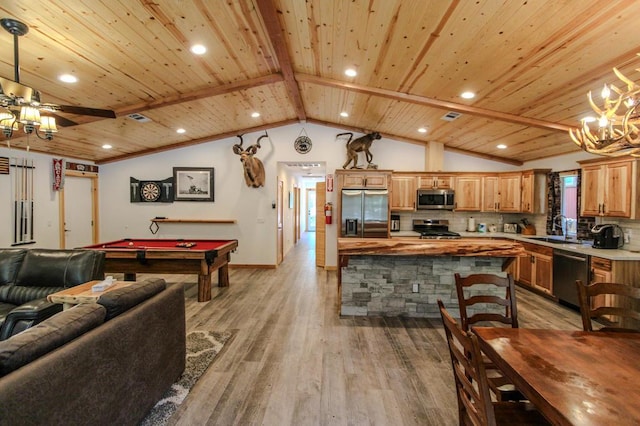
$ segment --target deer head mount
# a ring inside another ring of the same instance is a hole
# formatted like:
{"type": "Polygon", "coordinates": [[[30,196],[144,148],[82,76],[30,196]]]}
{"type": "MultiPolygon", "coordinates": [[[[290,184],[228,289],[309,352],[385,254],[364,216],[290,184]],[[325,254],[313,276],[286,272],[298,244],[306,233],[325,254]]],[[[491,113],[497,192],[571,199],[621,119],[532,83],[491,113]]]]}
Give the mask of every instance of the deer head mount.
{"type": "Polygon", "coordinates": [[[233,146],[233,152],[240,156],[240,160],[243,164],[245,181],[247,186],[256,188],[264,186],[265,180],[265,172],[263,163],[259,159],[254,156],[260,147],[260,140],[269,136],[265,131],[265,135],[260,136],[255,144],[250,146],[245,149],[242,148],[243,140],[242,135],[236,135],[240,139],[240,143],[233,146]]]}
{"type": "Polygon", "coordinates": [[[374,132],[364,135],[353,140],[353,133],[349,132],[337,134],[336,138],[349,135],[349,137],[346,143],[347,155],[347,161],[343,164],[343,169],[346,169],[349,163],[353,162],[352,168],[358,168],[358,152],[364,152],[367,163],[367,168],[376,168],[378,167],[372,164],[373,156],[370,151],[370,148],[374,140],[381,139],[380,133],[374,132]]]}

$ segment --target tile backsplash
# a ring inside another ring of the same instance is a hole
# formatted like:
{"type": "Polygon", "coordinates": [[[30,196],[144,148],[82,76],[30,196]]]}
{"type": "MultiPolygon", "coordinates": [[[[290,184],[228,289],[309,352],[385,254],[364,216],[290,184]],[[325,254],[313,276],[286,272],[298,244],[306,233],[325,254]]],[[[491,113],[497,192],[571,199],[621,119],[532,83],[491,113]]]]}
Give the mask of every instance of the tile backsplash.
{"type": "MultiPolygon", "coordinates": [[[[445,219],[449,221],[449,230],[456,232],[462,232],[467,231],[468,219],[472,216],[475,220],[476,227],[479,223],[485,223],[488,227],[495,224],[498,227],[501,215],[503,219],[503,223],[520,223],[521,219],[525,218],[535,226],[537,235],[546,235],[546,224],[547,216],[544,214],[536,215],[516,213],[512,214],[498,213],[464,212],[430,210],[428,211],[404,212],[393,212],[392,214],[400,216],[400,231],[412,231],[412,219],[445,219]]],[[[627,220],[615,218],[595,218],[595,224],[608,223],[618,224],[629,237],[629,242],[624,245],[623,249],[636,251],[640,250],[640,221],[636,220],[627,220]]]]}

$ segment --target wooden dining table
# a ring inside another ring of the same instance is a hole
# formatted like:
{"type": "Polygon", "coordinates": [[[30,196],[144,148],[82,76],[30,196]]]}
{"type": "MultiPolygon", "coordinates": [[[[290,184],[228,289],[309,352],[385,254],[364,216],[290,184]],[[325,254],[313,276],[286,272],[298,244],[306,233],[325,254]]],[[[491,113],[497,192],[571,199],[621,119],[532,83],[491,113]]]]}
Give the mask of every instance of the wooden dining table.
{"type": "Polygon", "coordinates": [[[558,425],[640,425],[640,334],[510,328],[474,327],[481,349],[513,383],[540,411],[551,423],[558,425]]]}

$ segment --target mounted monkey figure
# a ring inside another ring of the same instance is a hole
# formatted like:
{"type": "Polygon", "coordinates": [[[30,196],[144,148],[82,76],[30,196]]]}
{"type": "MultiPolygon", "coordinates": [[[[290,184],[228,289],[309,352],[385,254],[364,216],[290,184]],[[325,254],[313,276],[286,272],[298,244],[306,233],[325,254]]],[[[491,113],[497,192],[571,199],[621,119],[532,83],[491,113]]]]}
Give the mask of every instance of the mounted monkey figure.
{"type": "Polygon", "coordinates": [[[337,134],[336,138],[348,135],[349,137],[346,144],[347,154],[347,161],[343,164],[343,169],[346,169],[349,163],[353,162],[353,165],[349,168],[358,168],[358,152],[364,152],[367,163],[367,168],[377,168],[377,166],[372,163],[373,156],[370,151],[370,147],[374,140],[381,139],[380,133],[376,132],[369,133],[353,140],[353,133],[349,132],[337,134]]]}
{"type": "Polygon", "coordinates": [[[263,162],[254,156],[260,147],[260,140],[269,136],[265,131],[265,135],[260,136],[255,144],[250,146],[246,149],[242,149],[243,140],[242,135],[236,135],[240,139],[240,143],[233,146],[233,152],[240,156],[240,160],[243,165],[245,182],[247,186],[256,188],[264,186],[265,180],[265,172],[263,162]]]}

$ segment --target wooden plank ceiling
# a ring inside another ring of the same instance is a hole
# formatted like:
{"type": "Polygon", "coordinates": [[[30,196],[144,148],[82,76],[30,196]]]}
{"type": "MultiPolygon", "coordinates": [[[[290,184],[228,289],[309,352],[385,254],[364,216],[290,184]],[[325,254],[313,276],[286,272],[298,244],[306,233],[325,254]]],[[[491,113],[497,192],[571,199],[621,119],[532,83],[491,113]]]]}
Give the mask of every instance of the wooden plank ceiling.
{"type": "MultiPolygon", "coordinates": [[[[604,83],[617,82],[611,70],[615,66],[631,79],[638,80],[640,41],[632,18],[640,15],[639,1],[559,0],[500,1],[424,0],[191,0],[53,0],[34,2],[8,0],[0,3],[0,16],[22,20],[31,30],[19,40],[21,83],[39,89],[44,102],[112,109],[118,114],[116,120],[59,114],[79,124],[60,128],[53,141],[14,136],[10,141],[12,146],[104,163],[297,122],[313,122],[358,132],[379,131],[385,137],[422,144],[432,141],[444,142],[445,148],[515,164],[577,151],[566,131],[590,111],[586,95],[589,90],[598,92],[604,83]],[[193,43],[205,44],[208,53],[198,57],[189,51],[193,43]],[[80,79],[76,84],[64,84],[56,77],[69,72],[80,79]],[[152,121],[143,124],[126,117],[131,113],[141,113],[152,121]],[[445,121],[440,118],[450,111],[463,113],[456,121],[445,121]],[[459,95],[468,89],[478,96],[465,101],[459,95]],[[358,71],[357,77],[345,77],[344,70],[351,67],[358,71]],[[113,146],[110,151],[100,148],[105,142],[113,146]],[[500,143],[509,146],[505,151],[495,148],[500,143]],[[416,132],[420,126],[429,129],[425,134],[416,132]],[[255,110],[261,114],[257,119],[250,116],[255,110]],[[176,133],[177,128],[187,129],[185,134],[176,133]]],[[[13,80],[14,64],[12,35],[0,30],[0,76],[13,80]]]]}

